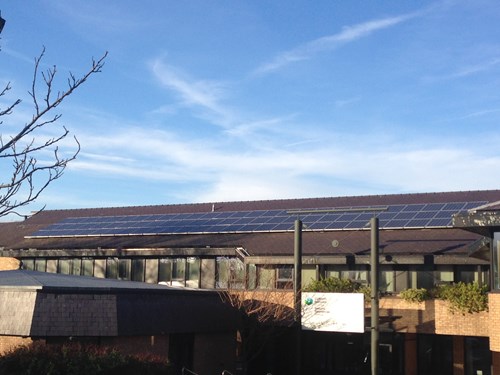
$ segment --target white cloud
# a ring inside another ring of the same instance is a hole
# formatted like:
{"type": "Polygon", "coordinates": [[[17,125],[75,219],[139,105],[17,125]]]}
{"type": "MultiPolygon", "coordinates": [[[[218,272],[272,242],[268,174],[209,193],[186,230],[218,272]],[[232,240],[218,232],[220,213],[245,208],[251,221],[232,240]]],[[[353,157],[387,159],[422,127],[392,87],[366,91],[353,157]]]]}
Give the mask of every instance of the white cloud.
{"type": "Polygon", "coordinates": [[[161,84],[176,94],[182,101],[184,105],[203,109],[214,119],[213,123],[220,126],[227,127],[232,123],[232,115],[229,110],[220,104],[220,100],[224,92],[224,85],[220,82],[204,80],[195,80],[189,77],[184,73],[173,67],[167,64],[161,59],[156,59],[151,65],[152,71],[161,84]]]}
{"type": "Polygon", "coordinates": [[[101,175],[103,179],[132,179],[147,185],[160,183],[166,186],[180,184],[189,188],[172,193],[186,201],[212,201],[245,200],[373,193],[461,190],[473,190],[479,188],[495,188],[497,181],[491,171],[500,169],[500,157],[484,156],[480,148],[464,150],[458,145],[439,146],[435,144],[426,145],[415,140],[392,139],[392,143],[399,145],[387,151],[387,139],[374,140],[370,135],[356,137],[356,147],[348,140],[328,141],[336,136],[323,133],[323,139],[303,144],[298,148],[282,147],[279,139],[268,140],[273,147],[262,148],[258,145],[238,148],[230,141],[221,143],[201,137],[197,139],[189,138],[184,139],[171,133],[159,130],[146,132],[139,128],[129,127],[111,135],[81,137],[82,143],[87,145],[77,161],[70,165],[70,171],[78,173],[80,179],[87,173],[101,175]]]}
{"type": "Polygon", "coordinates": [[[370,35],[377,31],[382,30],[397,25],[417,16],[422,13],[412,13],[404,15],[373,20],[351,26],[344,27],[341,32],[331,35],[318,38],[295,48],[277,55],[272,61],[261,65],[254,72],[254,74],[264,74],[272,72],[292,63],[310,58],[314,55],[321,52],[332,50],[340,46],[370,35]]]}
{"type": "MultiPolygon", "coordinates": [[[[275,133],[280,131],[282,137],[286,132],[283,128],[283,124],[288,124],[295,118],[295,114],[271,117],[262,117],[255,119],[248,119],[241,108],[231,108],[221,102],[229,95],[226,84],[220,82],[207,80],[196,80],[172,66],[167,64],[161,59],[156,59],[151,65],[152,72],[161,84],[180,98],[183,105],[194,109],[194,117],[198,116],[196,110],[202,110],[201,117],[207,122],[222,128],[225,135],[242,139],[246,142],[251,141],[249,136],[259,134],[259,138],[264,133],[270,132],[275,133]]],[[[171,113],[173,105],[159,107],[154,113],[159,114],[171,113]]]]}
{"type": "Polygon", "coordinates": [[[500,64],[500,58],[494,58],[475,65],[465,67],[461,69],[455,73],[450,77],[454,78],[458,78],[480,73],[491,69],[500,64]]]}

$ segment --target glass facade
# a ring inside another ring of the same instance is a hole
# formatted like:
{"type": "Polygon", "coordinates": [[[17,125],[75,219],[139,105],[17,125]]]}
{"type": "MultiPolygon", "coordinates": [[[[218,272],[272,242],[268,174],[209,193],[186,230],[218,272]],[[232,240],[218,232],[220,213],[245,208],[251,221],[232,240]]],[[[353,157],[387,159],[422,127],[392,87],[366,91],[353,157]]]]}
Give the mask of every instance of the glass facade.
{"type": "MultiPolygon", "coordinates": [[[[212,258],[190,257],[130,257],[122,258],[112,257],[98,259],[86,258],[61,258],[57,259],[43,258],[23,259],[23,265],[25,269],[74,275],[82,275],[143,282],[162,283],[173,286],[199,288],[203,280],[205,285],[210,285],[218,289],[293,289],[293,264],[246,264],[237,257],[218,257],[212,258]],[[202,260],[213,262],[212,271],[207,275],[202,272],[202,260]]],[[[487,284],[489,274],[488,265],[436,265],[431,268],[421,265],[389,265],[385,264],[380,266],[380,290],[387,294],[396,294],[408,288],[431,288],[436,285],[461,281],[487,284]]],[[[369,284],[370,276],[369,266],[340,264],[330,265],[316,265],[306,264],[302,270],[302,287],[307,286],[311,281],[320,278],[334,277],[348,279],[364,284],[369,284]]]]}
{"type": "Polygon", "coordinates": [[[500,232],[495,232],[494,234],[492,250],[492,258],[491,262],[492,268],[492,289],[496,290],[500,289],[500,273],[499,275],[500,269],[500,232]]]}

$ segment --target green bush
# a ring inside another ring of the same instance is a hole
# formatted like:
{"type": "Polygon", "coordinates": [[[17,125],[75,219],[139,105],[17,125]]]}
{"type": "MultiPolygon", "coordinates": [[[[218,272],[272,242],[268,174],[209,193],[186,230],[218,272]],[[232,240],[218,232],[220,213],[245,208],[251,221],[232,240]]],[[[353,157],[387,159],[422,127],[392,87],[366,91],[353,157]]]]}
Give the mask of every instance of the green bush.
{"type": "Polygon", "coordinates": [[[488,301],[487,292],[488,290],[486,286],[479,286],[477,282],[471,283],[458,282],[458,283],[443,285],[439,286],[435,291],[435,297],[449,302],[450,310],[452,313],[459,312],[463,314],[479,312],[488,310],[488,301]]]}
{"type": "Polygon", "coordinates": [[[431,295],[427,289],[423,288],[411,288],[403,291],[398,295],[407,302],[418,303],[422,302],[431,298],[431,295]]]}
{"type": "Polygon", "coordinates": [[[33,343],[33,344],[13,350],[0,357],[0,374],[7,375],[36,375],[40,374],[53,375],[83,375],[94,374],[109,375],[118,374],[122,375],[135,374],[148,375],[173,374],[166,360],[149,355],[137,356],[124,355],[113,349],[91,346],[85,346],[76,344],[59,346],[48,345],[33,343]]]}
{"type": "Polygon", "coordinates": [[[360,283],[353,281],[349,279],[343,279],[332,277],[327,278],[323,278],[319,280],[312,280],[308,286],[303,289],[303,291],[308,292],[321,292],[344,293],[351,293],[358,292],[362,285],[360,283]]]}
{"type": "Polygon", "coordinates": [[[319,280],[312,280],[310,284],[306,286],[303,290],[305,292],[320,292],[343,293],[363,293],[365,296],[365,302],[369,302],[371,290],[369,285],[362,284],[358,282],[348,279],[344,279],[333,277],[323,278],[319,280]]]}
{"type": "Polygon", "coordinates": [[[414,288],[408,289],[400,293],[400,297],[409,302],[421,302],[431,298],[441,299],[448,302],[451,313],[459,312],[463,314],[479,312],[488,310],[488,303],[487,292],[488,290],[486,286],[479,286],[477,282],[471,283],[458,282],[457,283],[441,285],[430,291],[424,288],[414,288]]]}

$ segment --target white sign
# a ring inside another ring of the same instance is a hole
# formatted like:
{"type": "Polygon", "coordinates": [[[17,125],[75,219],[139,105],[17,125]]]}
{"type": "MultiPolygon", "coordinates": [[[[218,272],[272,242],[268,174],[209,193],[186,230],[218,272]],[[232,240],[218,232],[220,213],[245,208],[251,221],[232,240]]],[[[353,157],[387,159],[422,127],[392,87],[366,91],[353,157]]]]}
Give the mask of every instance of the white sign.
{"type": "Polygon", "coordinates": [[[364,333],[364,294],[360,293],[324,293],[302,292],[302,329],[307,330],[364,333]]]}

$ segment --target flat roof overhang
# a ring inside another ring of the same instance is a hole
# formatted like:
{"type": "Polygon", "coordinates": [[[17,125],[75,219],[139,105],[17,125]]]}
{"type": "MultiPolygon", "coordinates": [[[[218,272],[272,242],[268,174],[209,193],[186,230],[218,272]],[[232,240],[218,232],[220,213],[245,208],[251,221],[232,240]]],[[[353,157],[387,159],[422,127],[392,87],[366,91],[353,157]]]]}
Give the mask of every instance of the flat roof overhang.
{"type": "Polygon", "coordinates": [[[490,238],[493,232],[500,231],[500,211],[496,210],[492,211],[470,211],[466,213],[460,213],[453,216],[452,221],[453,227],[466,230],[472,232],[477,233],[490,238]]]}
{"type": "Polygon", "coordinates": [[[77,249],[39,249],[35,248],[25,249],[0,249],[0,256],[5,257],[9,257],[21,259],[26,258],[53,257],[57,258],[66,257],[126,257],[171,256],[233,256],[237,255],[236,248],[226,248],[205,246],[207,247],[152,248],[99,248],[77,249]]]}
{"type": "Polygon", "coordinates": [[[500,232],[500,210],[494,210],[490,210],[470,211],[466,213],[461,213],[457,214],[452,217],[452,223],[455,228],[461,229],[482,235],[484,237],[476,241],[469,246],[469,256],[490,261],[490,244],[493,233],[500,232]]]}

